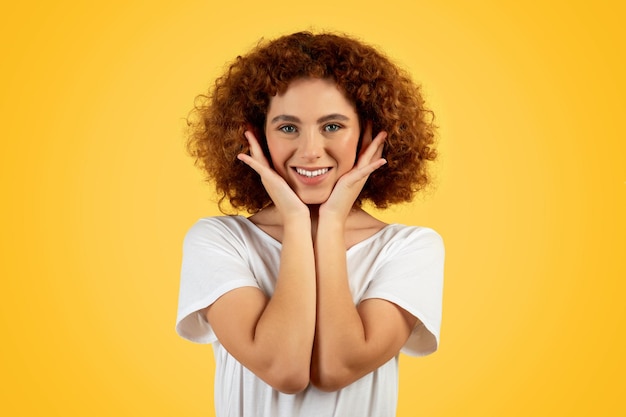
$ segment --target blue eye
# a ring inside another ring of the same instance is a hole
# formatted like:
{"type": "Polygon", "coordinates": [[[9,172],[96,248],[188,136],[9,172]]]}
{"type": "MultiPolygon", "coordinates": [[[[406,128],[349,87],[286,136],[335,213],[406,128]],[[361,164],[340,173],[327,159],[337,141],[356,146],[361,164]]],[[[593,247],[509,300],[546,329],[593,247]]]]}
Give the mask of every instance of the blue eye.
{"type": "Polygon", "coordinates": [[[334,123],[330,123],[324,126],[324,130],[327,132],[335,132],[341,129],[341,126],[338,124],[334,123]]]}
{"type": "Polygon", "coordinates": [[[281,126],[277,129],[284,133],[295,133],[296,131],[296,127],[292,125],[285,125],[281,126]]]}

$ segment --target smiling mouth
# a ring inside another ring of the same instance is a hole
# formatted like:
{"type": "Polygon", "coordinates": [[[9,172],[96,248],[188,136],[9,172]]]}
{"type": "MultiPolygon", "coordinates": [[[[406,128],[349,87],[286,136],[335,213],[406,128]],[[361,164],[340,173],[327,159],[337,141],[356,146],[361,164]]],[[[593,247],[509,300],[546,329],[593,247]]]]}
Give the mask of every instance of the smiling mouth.
{"type": "Polygon", "coordinates": [[[317,177],[323,175],[328,172],[331,168],[324,168],[313,170],[312,171],[301,168],[295,168],[296,172],[300,175],[304,176],[308,178],[312,178],[317,177]]]}

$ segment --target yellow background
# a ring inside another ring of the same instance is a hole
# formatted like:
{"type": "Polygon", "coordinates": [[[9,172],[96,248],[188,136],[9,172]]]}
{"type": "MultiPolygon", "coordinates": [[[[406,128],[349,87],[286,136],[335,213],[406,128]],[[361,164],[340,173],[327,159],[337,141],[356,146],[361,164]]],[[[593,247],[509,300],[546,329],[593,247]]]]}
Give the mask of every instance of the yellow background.
{"type": "Polygon", "coordinates": [[[199,217],[218,214],[200,175],[184,152],[183,122],[196,94],[203,92],[228,61],[249,49],[259,39],[309,28],[342,30],[381,47],[420,81],[440,124],[441,150],[436,190],[413,203],[384,213],[384,220],[431,226],[444,236],[447,252],[442,343],[438,353],[420,360],[402,356],[399,416],[625,416],[625,352],[626,149],[624,131],[626,84],[624,78],[625,12],[618,1],[499,2],[487,1],[374,2],[323,0],[312,2],[211,1],[136,1],[79,2],[63,1],[4,4],[0,13],[0,152],[1,193],[0,414],[7,416],[212,416],[212,349],[180,340],[174,332],[182,238],[188,227],[199,217]]]}

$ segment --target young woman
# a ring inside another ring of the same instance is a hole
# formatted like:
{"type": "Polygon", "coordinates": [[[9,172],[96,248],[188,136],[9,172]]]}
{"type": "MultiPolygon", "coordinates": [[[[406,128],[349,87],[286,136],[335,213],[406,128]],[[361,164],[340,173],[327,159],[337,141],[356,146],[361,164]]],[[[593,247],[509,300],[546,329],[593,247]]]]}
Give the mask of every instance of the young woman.
{"type": "Polygon", "coordinates": [[[212,343],[216,361],[215,404],[217,416],[394,416],[397,403],[398,353],[425,355],[436,350],[440,326],[444,252],[440,236],[429,228],[382,223],[361,208],[366,201],[380,208],[409,200],[428,183],[427,163],[435,159],[432,113],[426,109],[420,91],[408,76],[374,48],[346,36],[302,32],[261,44],[245,56],[239,56],[206,97],[202,95],[190,121],[189,149],[221,197],[220,205],[228,202],[234,208],[247,210],[252,216],[220,216],[198,220],[185,237],[177,328],[180,335],[198,343],[212,343]]]}

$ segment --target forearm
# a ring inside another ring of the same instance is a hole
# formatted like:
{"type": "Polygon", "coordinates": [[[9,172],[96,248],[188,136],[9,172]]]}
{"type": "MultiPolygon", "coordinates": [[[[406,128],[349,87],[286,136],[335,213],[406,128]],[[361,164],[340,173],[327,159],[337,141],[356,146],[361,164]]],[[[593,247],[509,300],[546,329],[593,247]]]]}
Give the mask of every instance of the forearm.
{"type": "Polygon", "coordinates": [[[315,326],[316,293],[315,288],[315,267],[312,241],[306,231],[311,229],[309,216],[289,220],[285,222],[282,242],[281,261],[275,290],[258,321],[254,330],[253,345],[259,354],[267,360],[263,365],[269,374],[293,373],[297,375],[303,375],[308,381],[308,377],[315,326]]]}
{"type": "Polygon", "coordinates": [[[315,254],[317,277],[317,313],[316,332],[311,370],[312,379],[317,386],[331,388],[351,382],[359,372],[359,366],[367,343],[366,332],[350,292],[347,274],[344,222],[320,219],[316,237],[315,254]]]}

